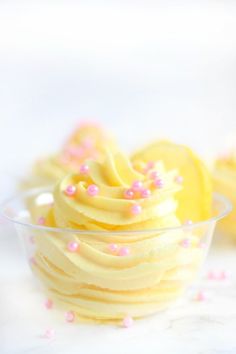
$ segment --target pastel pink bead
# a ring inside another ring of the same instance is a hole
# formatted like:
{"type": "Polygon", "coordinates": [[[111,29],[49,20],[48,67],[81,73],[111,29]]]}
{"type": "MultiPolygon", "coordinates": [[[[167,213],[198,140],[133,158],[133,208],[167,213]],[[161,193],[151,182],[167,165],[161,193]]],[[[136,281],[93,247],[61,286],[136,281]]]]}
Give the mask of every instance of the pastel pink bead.
{"type": "Polygon", "coordinates": [[[189,239],[185,239],[181,241],[181,246],[185,248],[186,248],[190,247],[190,243],[191,244],[189,239]]]}
{"type": "Polygon", "coordinates": [[[128,256],[130,253],[130,251],[128,247],[121,247],[118,252],[118,255],[121,256],[128,256]]]}
{"type": "Polygon", "coordinates": [[[143,189],[140,193],[141,197],[143,198],[147,198],[151,196],[151,191],[148,189],[143,189]]]}
{"type": "Polygon", "coordinates": [[[44,304],[47,309],[52,309],[53,305],[53,301],[51,299],[47,299],[44,304]]]}
{"type": "Polygon", "coordinates": [[[204,249],[208,248],[207,247],[207,244],[204,242],[200,242],[199,244],[199,248],[204,249]]]}
{"type": "Polygon", "coordinates": [[[88,195],[90,196],[94,196],[98,195],[99,191],[99,189],[96,185],[92,184],[88,186],[87,191],[88,195]]]}
{"type": "Polygon", "coordinates": [[[45,223],[45,218],[41,216],[41,217],[38,218],[37,223],[39,225],[44,225],[45,223]]]}
{"type": "Polygon", "coordinates": [[[131,189],[127,189],[126,191],[125,189],[124,195],[125,199],[133,199],[134,197],[134,191],[131,189]]]}
{"type": "Polygon", "coordinates": [[[85,149],[91,149],[93,148],[95,144],[95,140],[91,139],[93,138],[88,137],[86,138],[82,141],[82,145],[83,145],[85,149]]]}
{"type": "Polygon", "coordinates": [[[67,245],[68,250],[71,252],[75,252],[79,249],[79,245],[78,243],[74,241],[70,241],[67,245]]]}
{"type": "Polygon", "coordinates": [[[143,187],[143,183],[142,182],[137,180],[138,181],[134,181],[132,184],[132,190],[136,192],[140,191],[143,187]]]}
{"type": "Polygon", "coordinates": [[[183,183],[183,177],[179,175],[179,176],[176,177],[175,180],[176,183],[181,184],[183,183]]]}
{"type": "Polygon", "coordinates": [[[164,185],[164,183],[162,179],[158,178],[156,179],[155,179],[153,183],[154,187],[158,188],[162,188],[164,185]]]}
{"type": "Polygon", "coordinates": [[[207,279],[210,280],[216,280],[217,279],[217,275],[216,272],[212,271],[209,271],[207,274],[207,279]]]}
{"type": "Polygon", "coordinates": [[[156,180],[154,179],[159,179],[160,175],[158,172],[159,171],[152,171],[150,174],[150,178],[156,180]]]}
{"type": "Polygon", "coordinates": [[[192,225],[193,224],[192,220],[188,219],[184,222],[184,225],[192,225]]]}
{"type": "Polygon", "coordinates": [[[29,260],[30,264],[32,265],[36,265],[36,261],[34,257],[31,257],[29,260]]]}
{"type": "Polygon", "coordinates": [[[229,278],[229,273],[226,271],[221,271],[218,276],[218,279],[221,280],[225,280],[229,278]]]}
{"type": "Polygon", "coordinates": [[[50,328],[48,329],[46,329],[43,335],[44,338],[49,339],[53,338],[55,335],[55,330],[50,328]]]}
{"type": "Polygon", "coordinates": [[[72,185],[68,185],[65,190],[65,194],[68,196],[70,196],[70,197],[75,195],[76,191],[76,186],[72,185]]]}
{"type": "Polygon", "coordinates": [[[65,317],[66,321],[70,323],[74,322],[75,318],[74,312],[70,311],[69,311],[65,313],[65,317]]]}
{"type": "Polygon", "coordinates": [[[207,299],[207,295],[205,291],[199,291],[197,295],[196,296],[196,300],[200,302],[206,301],[207,299]]]}
{"type": "Polygon", "coordinates": [[[139,204],[135,204],[131,206],[131,214],[134,215],[138,215],[142,212],[142,208],[139,204]]]}
{"type": "Polygon", "coordinates": [[[153,161],[149,161],[148,163],[147,161],[146,168],[148,170],[149,170],[155,167],[155,163],[153,161]]]}
{"type": "Polygon", "coordinates": [[[108,245],[109,250],[113,253],[117,252],[118,248],[118,245],[113,243],[108,245]]]}
{"type": "Polygon", "coordinates": [[[128,328],[132,327],[134,322],[132,317],[131,316],[127,316],[123,319],[123,323],[122,324],[124,328],[128,328]]]}
{"type": "Polygon", "coordinates": [[[82,164],[80,167],[80,173],[83,174],[87,174],[89,171],[89,166],[86,164],[82,164]]]}

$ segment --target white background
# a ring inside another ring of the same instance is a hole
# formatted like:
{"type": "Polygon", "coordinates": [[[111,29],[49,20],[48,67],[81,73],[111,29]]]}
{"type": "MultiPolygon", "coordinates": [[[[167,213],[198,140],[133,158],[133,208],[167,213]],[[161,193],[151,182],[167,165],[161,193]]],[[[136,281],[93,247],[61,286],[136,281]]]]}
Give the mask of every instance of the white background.
{"type": "MultiPolygon", "coordinates": [[[[98,120],[113,131],[124,148],[131,149],[156,137],[167,137],[189,144],[206,157],[214,154],[229,143],[236,130],[236,1],[190,1],[112,0],[106,1],[96,0],[72,1],[34,0],[22,1],[0,0],[0,199],[6,196],[15,185],[15,176],[23,175],[26,167],[38,156],[56,150],[80,120],[86,118],[98,120]]],[[[157,354],[236,354],[235,328],[236,324],[235,295],[235,251],[232,245],[213,247],[205,269],[227,269],[233,273],[232,282],[228,284],[203,284],[210,293],[211,298],[208,303],[198,304],[187,298],[186,306],[137,323],[129,332],[112,326],[108,328],[82,325],[72,326],[65,324],[60,314],[55,311],[48,313],[43,308],[44,297],[33,284],[29,271],[13,232],[4,225],[0,225],[0,354],[93,353],[136,354],[140,353],[157,354]],[[56,330],[55,340],[48,341],[40,337],[49,326],[56,330]]]]}
{"type": "Polygon", "coordinates": [[[236,131],[236,1],[230,1],[127,1],[90,1],[42,1],[9,1],[0,0],[0,135],[1,169],[22,173],[24,166],[40,155],[56,149],[80,119],[88,118],[99,120],[111,129],[117,136],[122,146],[135,147],[155,137],[169,137],[191,145],[205,155],[209,155],[220,149],[229,135],[236,131]]]}

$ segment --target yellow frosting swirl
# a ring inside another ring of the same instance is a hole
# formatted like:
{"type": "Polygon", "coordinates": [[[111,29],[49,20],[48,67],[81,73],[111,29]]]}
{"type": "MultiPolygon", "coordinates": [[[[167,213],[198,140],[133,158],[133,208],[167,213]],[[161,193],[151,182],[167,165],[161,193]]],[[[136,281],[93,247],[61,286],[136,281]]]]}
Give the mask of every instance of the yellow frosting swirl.
{"type": "Polygon", "coordinates": [[[32,174],[23,184],[23,188],[34,187],[41,187],[53,184],[67,174],[73,172],[78,172],[81,165],[89,158],[96,159],[94,160],[102,161],[104,157],[105,151],[108,147],[111,151],[116,150],[116,144],[112,136],[105,131],[102,127],[94,123],[83,123],[72,133],[61,150],[57,153],[39,160],[34,164],[32,174]]]}
{"type": "Polygon", "coordinates": [[[213,174],[214,190],[226,196],[231,202],[233,206],[233,210],[227,217],[220,221],[220,224],[219,224],[223,231],[229,234],[235,238],[236,236],[236,222],[235,224],[236,216],[236,157],[236,150],[232,150],[222,157],[220,157],[216,160],[215,165],[213,170],[213,174]]]}
{"type": "Polygon", "coordinates": [[[200,236],[178,229],[163,229],[159,231],[155,229],[176,227],[180,225],[176,212],[177,203],[174,198],[174,194],[181,188],[175,182],[177,171],[166,171],[162,163],[158,162],[155,166],[163,182],[163,188],[154,188],[150,175],[140,173],[133,168],[128,158],[120,153],[113,154],[109,153],[103,163],[92,161],[88,162],[89,170],[88,174],[73,174],[65,177],[56,186],[54,192],[54,204],[47,217],[47,226],[59,227],[65,230],[61,233],[45,231],[36,236],[36,249],[34,270],[46,286],[51,297],[66,309],[74,312],[76,317],[96,321],[118,321],[128,314],[136,318],[151,314],[164,308],[181,294],[194,275],[199,266],[203,251],[198,246],[200,236]],[[124,198],[125,192],[137,180],[142,182],[144,188],[151,190],[151,196],[143,199],[138,191],[132,200],[124,198]],[[88,195],[88,188],[92,183],[100,189],[96,196],[88,195]],[[68,242],[76,242],[79,246],[79,251],[73,252],[67,249],[68,242]],[[65,192],[69,184],[77,187],[74,196],[68,196],[65,192]],[[140,213],[136,215],[131,214],[132,206],[138,204],[142,208],[140,213]],[[181,242],[187,237],[191,244],[189,248],[182,247],[181,242]],[[66,228],[75,229],[81,229],[80,234],[72,231],[66,233],[66,228]],[[117,245],[117,251],[111,252],[109,245],[117,245]],[[124,256],[119,251],[124,248],[130,252],[124,256]]]}

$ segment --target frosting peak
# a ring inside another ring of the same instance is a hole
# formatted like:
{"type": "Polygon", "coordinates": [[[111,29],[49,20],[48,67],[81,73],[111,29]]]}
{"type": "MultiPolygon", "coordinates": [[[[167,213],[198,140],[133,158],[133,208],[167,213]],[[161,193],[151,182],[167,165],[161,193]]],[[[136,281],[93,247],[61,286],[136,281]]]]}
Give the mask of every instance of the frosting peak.
{"type": "Polygon", "coordinates": [[[103,230],[121,230],[130,229],[130,226],[139,230],[147,228],[156,228],[163,224],[164,218],[172,214],[173,220],[173,226],[177,226],[178,220],[174,216],[177,205],[173,197],[174,193],[180,189],[179,185],[174,181],[178,171],[166,172],[164,166],[161,162],[156,163],[153,170],[147,174],[139,172],[134,168],[128,158],[123,154],[119,152],[113,154],[108,152],[103,163],[92,160],[87,162],[88,169],[88,173],[71,174],[65,177],[56,185],[54,193],[54,207],[53,212],[56,225],[60,227],[94,230],[98,229],[103,230]],[[155,185],[152,175],[153,171],[157,171],[163,183],[161,186],[155,185]],[[69,186],[73,186],[76,191],[73,196],[68,196],[65,192],[69,186]],[[133,191],[133,198],[127,199],[125,194],[128,189],[133,191]],[[90,187],[97,188],[96,196],[91,195],[90,191],[90,187]],[[148,196],[143,192],[149,191],[148,196]]]}

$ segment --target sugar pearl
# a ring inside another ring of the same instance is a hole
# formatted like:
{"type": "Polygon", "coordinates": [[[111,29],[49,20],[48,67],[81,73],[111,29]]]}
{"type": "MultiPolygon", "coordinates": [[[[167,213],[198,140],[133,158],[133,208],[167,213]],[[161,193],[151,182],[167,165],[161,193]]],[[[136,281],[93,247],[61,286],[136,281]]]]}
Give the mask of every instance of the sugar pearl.
{"type": "Polygon", "coordinates": [[[192,220],[188,219],[184,222],[184,225],[192,225],[193,224],[192,220]]]}
{"type": "Polygon", "coordinates": [[[38,218],[37,223],[40,225],[44,225],[45,223],[45,218],[42,216],[38,218]]]}
{"type": "Polygon", "coordinates": [[[180,244],[181,244],[182,247],[186,248],[190,247],[190,240],[189,239],[185,239],[183,240],[182,240],[180,244]]]}
{"type": "Polygon", "coordinates": [[[76,186],[72,185],[68,185],[65,190],[65,194],[68,196],[70,196],[70,197],[75,195],[76,191],[76,186]]]}
{"type": "Polygon", "coordinates": [[[128,328],[132,327],[134,322],[132,317],[131,316],[127,316],[123,319],[123,323],[122,324],[124,328],[128,328]]]}
{"type": "Polygon", "coordinates": [[[78,250],[79,246],[79,245],[78,243],[74,241],[70,241],[67,245],[68,250],[71,252],[76,252],[78,250]]]}
{"type": "Polygon", "coordinates": [[[53,301],[49,299],[47,299],[44,304],[47,309],[52,309],[53,305],[53,301]]]}
{"type": "Polygon", "coordinates": [[[131,214],[134,215],[139,215],[142,211],[142,207],[138,204],[133,204],[131,207],[131,214]]]}
{"type": "Polygon", "coordinates": [[[162,188],[164,185],[164,183],[162,179],[158,178],[154,180],[153,183],[154,187],[158,188],[162,188]]]}
{"type": "Polygon", "coordinates": [[[91,196],[95,196],[99,193],[99,189],[96,185],[92,184],[88,186],[87,191],[88,195],[91,196]]]}
{"type": "Polygon", "coordinates": [[[89,166],[86,164],[82,164],[80,167],[80,173],[83,174],[87,174],[89,171],[89,166]]]}
{"type": "Polygon", "coordinates": [[[207,274],[207,279],[210,280],[216,280],[217,279],[217,275],[215,271],[209,271],[207,274]]]}
{"type": "Polygon", "coordinates": [[[133,199],[134,197],[134,193],[132,189],[127,189],[126,191],[125,189],[124,196],[126,199],[133,199]]]}
{"type": "Polygon", "coordinates": [[[141,194],[142,199],[143,198],[147,198],[151,196],[151,191],[148,189],[143,189],[140,194],[141,194]]]}
{"type": "Polygon", "coordinates": [[[181,184],[183,183],[183,177],[179,175],[179,176],[176,177],[175,180],[176,183],[181,184]]]}
{"type": "Polygon", "coordinates": [[[137,180],[138,181],[134,181],[132,184],[132,190],[136,192],[141,190],[143,186],[143,183],[142,182],[137,180]]]}
{"type": "Polygon", "coordinates": [[[159,171],[152,171],[150,174],[150,178],[156,180],[154,179],[159,179],[160,175],[158,172],[159,171]]]}
{"type": "Polygon", "coordinates": [[[128,256],[130,253],[130,251],[128,247],[121,247],[118,252],[118,255],[121,256],[128,256]]]}
{"type": "Polygon", "coordinates": [[[118,248],[117,244],[111,243],[113,244],[109,244],[108,247],[111,252],[117,252],[118,248]]]}
{"type": "Polygon", "coordinates": [[[154,168],[155,164],[153,161],[149,161],[148,163],[147,161],[146,167],[147,169],[151,169],[154,168]]]}
{"type": "Polygon", "coordinates": [[[43,338],[50,339],[54,337],[55,335],[55,330],[50,328],[48,329],[46,329],[43,335],[43,338]]]}
{"type": "Polygon", "coordinates": [[[199,291],[197,295],[196,296],[196,300],[200,302],[206,301],[207,299],[207,295],[205,291],[199,291]]]}
{"type": "Polygon", "coordinates": [[[65,317],[66,321],[70,323],[74,322],[75,318],[74,312],[70,311],[69,311],[65,313],[65,317]]]}

